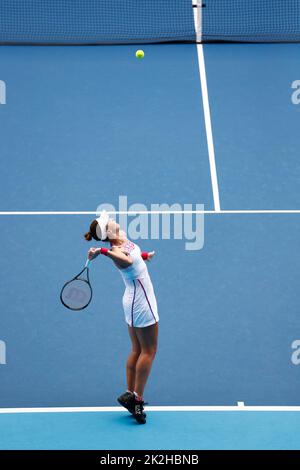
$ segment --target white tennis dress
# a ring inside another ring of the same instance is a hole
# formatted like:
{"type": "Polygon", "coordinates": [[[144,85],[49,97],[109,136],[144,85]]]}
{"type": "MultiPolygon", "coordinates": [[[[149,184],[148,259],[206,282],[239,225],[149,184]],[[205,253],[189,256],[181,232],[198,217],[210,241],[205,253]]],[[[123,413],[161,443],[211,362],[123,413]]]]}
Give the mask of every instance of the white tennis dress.
{"type": "Polygon", "coordinates": [[[149,326],[158,322],[159,318],[157,310],[157,303],[153,287],[145,261],[141,258],[141,251],[138,245],[130,241],[126,240],[121,249],[132,258],[133,262],[128,268],[123,269],[119,269],[120,272],[125,284],[125,290],[123,298],[123,305],[125,316],[125,321],[129,326],[141,328],[149,326]]]}

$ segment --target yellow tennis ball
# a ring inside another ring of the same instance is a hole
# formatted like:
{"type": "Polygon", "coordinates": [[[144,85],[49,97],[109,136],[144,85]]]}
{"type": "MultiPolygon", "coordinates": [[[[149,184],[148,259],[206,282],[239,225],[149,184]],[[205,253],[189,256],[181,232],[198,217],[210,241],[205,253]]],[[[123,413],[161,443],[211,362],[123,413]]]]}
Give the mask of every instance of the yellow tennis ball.
{"type": "Polygon", "coordinates": [[[136,52],[136,56],[139,60],[140,59],[144,58],[144,54],[145,55],[143,50],[137,50],[136,52]]]}

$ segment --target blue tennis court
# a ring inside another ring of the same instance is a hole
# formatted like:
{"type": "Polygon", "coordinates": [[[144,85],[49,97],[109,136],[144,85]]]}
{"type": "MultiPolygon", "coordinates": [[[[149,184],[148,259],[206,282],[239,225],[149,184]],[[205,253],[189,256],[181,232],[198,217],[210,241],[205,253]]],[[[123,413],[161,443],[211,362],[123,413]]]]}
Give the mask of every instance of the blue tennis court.
{"type": "Polygon", "coordinates": [[[298,275],[300,268],[299,242],[300,216],[299,106],[293,99],[293,84],[299,77],[300,60],[299,43],[263,44],[211,43],[145,44],[141,41],[134,44],[94,45],[0,45],[1,79],[6,85],[5,103],[0,104],[1,145],[0,206],[0,251],[3,269],[0,287],[0,449],[300,449],[300,442],[295,431],[300,422],[299,387],[300,348],[298,275]],[[123,282],[108,259],[95,260],[89,272],[94,293],[91,305],[84,312],[70,312],[60,304],[59,293],[65,281],[82,268],[89,246],[82,237],[100,204],[111,203],[113,217],[123,210],[131,222],[140,211],[135,204],[144,205],[146,218],[155,213],[154,204],[160,213],[202,209],[205,241],[201,249],[186,249],[186,239],[141,236],[136,242],[146,251],[156,250],[156,257],[148,267],[157,296],[160,318],[159,347],[146,392],[147,426],[137,426],[133,418],[119,407],[115,399],[126,388],[125,361],[131,347],[122,310],[123,282]],[[146,57],[139,61],[135,56],[136,49],[143,49],[146,57]],[[120,198],[128,207],[120,207],[120,198]]]}

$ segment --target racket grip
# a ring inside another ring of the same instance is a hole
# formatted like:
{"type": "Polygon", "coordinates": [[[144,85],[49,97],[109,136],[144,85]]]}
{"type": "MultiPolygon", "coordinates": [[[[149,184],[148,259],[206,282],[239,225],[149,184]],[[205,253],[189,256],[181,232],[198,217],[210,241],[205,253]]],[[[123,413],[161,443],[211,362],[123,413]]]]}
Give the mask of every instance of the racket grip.
{"type": "Polygon", "coordinates": [[[90,261],[92,260],[87,259],[86,263],[85,264],[85,268],[89,267],[90,261]]]}

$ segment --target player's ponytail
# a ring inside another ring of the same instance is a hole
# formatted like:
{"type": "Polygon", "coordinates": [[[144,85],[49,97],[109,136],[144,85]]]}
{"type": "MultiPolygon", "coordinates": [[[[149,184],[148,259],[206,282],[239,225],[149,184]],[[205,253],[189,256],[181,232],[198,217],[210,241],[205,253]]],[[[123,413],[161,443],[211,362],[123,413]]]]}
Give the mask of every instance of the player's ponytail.
{"type": "Polygon", "coordinates": [[[100,241],[99,237],[97,235],[97,225],[98,225],[96,220],[93,220],[91,224],[90,223],[90,228],[88,232],[84,234],[84,237],[86,241],[90,241],[93,239],[97,241],[100,241]]]}
{"type": "Polygon", "coordinates": [[[90,231],[84,234],[84,236],[85,240],[87,241],[91,241],[92,239],[92,235],[90,231]]]}

